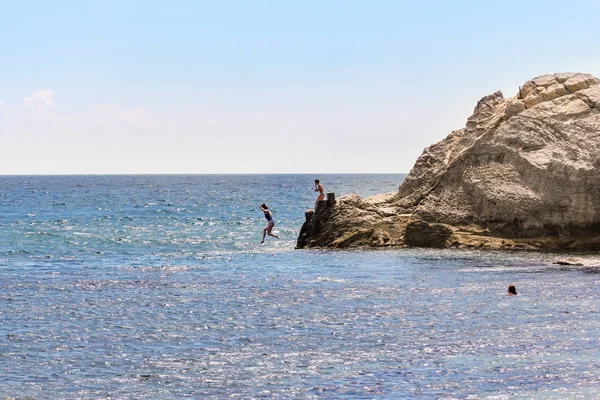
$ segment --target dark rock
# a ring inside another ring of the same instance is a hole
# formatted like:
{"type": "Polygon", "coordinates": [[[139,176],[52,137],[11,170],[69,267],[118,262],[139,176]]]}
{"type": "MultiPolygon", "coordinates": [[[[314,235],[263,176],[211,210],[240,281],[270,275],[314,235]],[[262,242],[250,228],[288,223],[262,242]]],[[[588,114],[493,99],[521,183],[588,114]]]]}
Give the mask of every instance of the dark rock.
{"type": "Polygon", "coordinates": [[[404,240],[406,245],[414,247],[427,247],[442,248],[447,247],[449,240],[453,234],[453,230],[442,224],[426,222],[420,219],[409,221],[407,225],[404,240]]]}

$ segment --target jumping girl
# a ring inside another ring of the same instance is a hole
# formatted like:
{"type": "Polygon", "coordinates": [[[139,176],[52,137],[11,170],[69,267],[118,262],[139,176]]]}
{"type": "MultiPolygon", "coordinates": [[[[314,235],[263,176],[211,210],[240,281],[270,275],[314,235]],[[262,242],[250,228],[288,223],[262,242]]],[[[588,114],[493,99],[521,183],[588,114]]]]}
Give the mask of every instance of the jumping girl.
{"type": "Polygon", "coordinates": [[[261,244],[264,243],[265,238],[266,234],[275,238],[279,239],[279,236],[271,232],[271,231],[275,224],[273,218],[271,211],[269,210],[267,205],[263,203],[263,204],[260,205],[260,208],[268,222],[266,227],[263,230],[263,232],[261,244]]]}

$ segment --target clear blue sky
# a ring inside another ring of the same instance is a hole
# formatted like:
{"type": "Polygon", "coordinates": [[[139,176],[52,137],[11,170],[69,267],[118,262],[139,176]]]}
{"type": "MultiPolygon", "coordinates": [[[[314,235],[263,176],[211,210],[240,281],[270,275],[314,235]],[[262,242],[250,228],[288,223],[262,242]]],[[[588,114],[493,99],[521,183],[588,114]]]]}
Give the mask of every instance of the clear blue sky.
{"type": "Polygon", "coordinates": [[[425,146],[435,143],[463,125],[479,98],[499,89],[511,97],[525,80],[547,73],[568,71],[585,72],[600,76],[600,53],[598,49],[600,2],[596,1],[347,1],[101,1],[2,1],[0,17],[0,174],[65,173],[265,173],[314,172],[408,172],[425,146]]]}

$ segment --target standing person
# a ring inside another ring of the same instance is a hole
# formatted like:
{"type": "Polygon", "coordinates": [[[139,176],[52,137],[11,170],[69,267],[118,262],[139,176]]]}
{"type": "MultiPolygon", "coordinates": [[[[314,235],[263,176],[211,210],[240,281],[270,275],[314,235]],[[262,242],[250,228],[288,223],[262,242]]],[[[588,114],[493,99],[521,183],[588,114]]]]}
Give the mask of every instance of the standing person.
{"type": "Polygon", "coordinates": [[[324,199],[324,190],[322,184],[320,184],[320,182],[318,179],[314,181],[315,185],[315,189],[314,190],[315,192],[319,192],[319,195],[317,199],[316,204],[318,204],[318,201],[324,199]]]}
{"type": "Polygon", "coordinates": [[[266,234],[275,238],[279,239],[279,236],[271,232],[271,231],[275,224],[273,218],[271,211],[269,210],[267,205],[263,203],[263,204],[260,205],[260,208],[268,222],[266,227],[263,229],[263,233],[262,237],[261,244],[264,243],[265,238],[266,234]]]}

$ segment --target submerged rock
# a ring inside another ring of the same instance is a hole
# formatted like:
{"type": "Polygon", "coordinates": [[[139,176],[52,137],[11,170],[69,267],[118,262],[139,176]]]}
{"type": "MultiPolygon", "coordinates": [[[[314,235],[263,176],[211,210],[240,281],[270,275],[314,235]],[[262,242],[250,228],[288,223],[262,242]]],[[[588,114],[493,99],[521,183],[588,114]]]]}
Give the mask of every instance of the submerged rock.
{"type": "Polygon", "coordinates": [[[569,258],[562,260],[558,260],[552,263],[555,264],[559,265],[576,266],[583,266],[584,264],[578,259],[570,258],[569,258]]]}
{"type": "Polygon", "coordinates": [[[537,77],[523,84],[516,96],[507,99],[498,91],[479,100],[464,128],[453,132],[440,142],[426,148],[397,192],[363,199],[355,195],[342,197],[334,206],[316,212],[303,228],[304,236],[297,247],[375,247],[390,246],[528,248],[600,249],[600,80],[588,74],[560,73],[537,77]]]}

